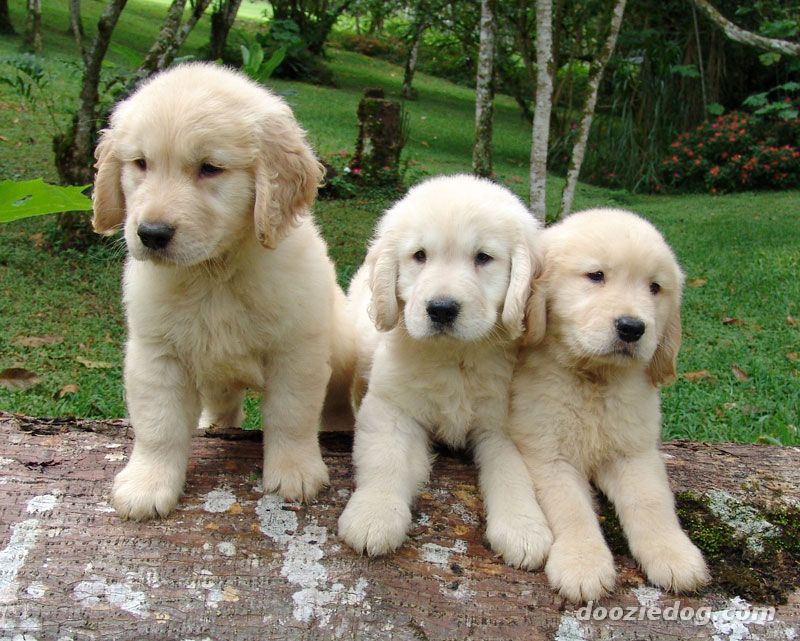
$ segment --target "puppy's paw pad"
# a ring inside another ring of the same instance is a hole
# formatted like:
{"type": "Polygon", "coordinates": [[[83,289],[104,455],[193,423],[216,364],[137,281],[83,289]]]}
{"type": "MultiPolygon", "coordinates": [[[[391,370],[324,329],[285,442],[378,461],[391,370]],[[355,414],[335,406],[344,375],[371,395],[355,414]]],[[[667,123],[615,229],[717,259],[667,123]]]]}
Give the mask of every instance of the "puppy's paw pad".
{"type": "Polygon", "coordinates": [[[552,546],[545,569],[550,584],[563,596],[574,602],[581,602],[599,599],[613,591],[616,580],[616,574],[613,557],[610,551],[602,540],[595,542],[568,540],[558,540],[552,546]]]}
{"type": "Polygon", "coordinates": [[[545,522],[532,518],[521,518],[513,519],[505,517],[489,519],[487,523],[486,538],[493,550],[502,556],[503,560],[510,566],[531,570],[541,567],[550,549],[553,539],[550,529],[545,522]]]}
{"type": "Polygon", "coordinates": [[[266,493],[277,493],[285,499],[291,501],[307,501],[313,499],[321,489],[329,484],[329,477],[327,467],[318,453],[305,459],[294,457],[285,457],[281,459],[272,457],[265,460],[263,486],[266,493]]]}
{"type": "Polygon", "coordinates": [[[164,475],[158,471],[129,465],[116,476],[112,490],[112,504],[121,518],[139,521],[166,516],[175,508],[182,490],[182,483],[172,483],[164,481],[164,475]]]}
{"type": "Polygon", "coordinates": [[[402,545],[411,522],[410,508],[402,498],[384,494],[374,494],[356,490],[338,521],[338,534],[351,548],[360,553],[365,553],[370,556],[376,556],[392,552],[402,545]]]}
{"type": "Polygon", "coordinates": [[[675,592],[685,592],[697,590],[709,582],[710,578],[707,566],[700,550],[681,532],[680,536],[653,546],[646,550],[641,559],[641,564],[650,582],[675,592]]]}

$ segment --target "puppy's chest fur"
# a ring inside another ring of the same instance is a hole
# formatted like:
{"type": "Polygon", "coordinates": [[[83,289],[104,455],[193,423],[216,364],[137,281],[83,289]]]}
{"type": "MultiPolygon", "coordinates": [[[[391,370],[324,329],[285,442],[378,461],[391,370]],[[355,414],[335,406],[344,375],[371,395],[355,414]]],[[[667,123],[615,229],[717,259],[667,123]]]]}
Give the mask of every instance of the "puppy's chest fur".
{"type": "Polygon", "coordinates": [[[466,447],[471,431],[477,427],[489,429],[501,429],[506,417],[508,395],[514,363],[514,354],[511,346],[504,346],[479,344],[452,351],[439,349],[430,354],[423,350],[398,350],[391,356],[404,374],[395,387],[395,397],[403,410],[412,416],[436,439],[452,447],[461,448],[466,447]]]}
{"type": "Polygon", "coordinates": [[[656,447],[660,434],[660,402],[658,392],[649,382],[644,372],[637,369],[616,371],[609,376],[571,370],[562,366],[544,352],[527,358],[525,365],[517,374],[514,383],[515,429],[525,431],[525,439],[543,457],[561,456],[589,475],[610,459],[656,447]]]}
{"type": "Polygon", "coordinates": [[[147,264],[139,265],[133,263],[128,265],[126,276],[126,300],[131,333],[141,338],[162,344],[166,352],[182,361],[195,374],[199,387],[207,383],[262,388],[266,385],[264,371],[267,353],[275,339],[275,328],[280,318],[263,303],[259,303],[259,291],[251,285],[227,282],[209,277],[191,277],[169,273],[169,268],[159,269],[147,264]],[[160,270],[157,276],[144,279],[137,270],[160,270]],[[141,296],[148,299],[148,304],[130,304],[135,300],[141,301],[141,296]]]}

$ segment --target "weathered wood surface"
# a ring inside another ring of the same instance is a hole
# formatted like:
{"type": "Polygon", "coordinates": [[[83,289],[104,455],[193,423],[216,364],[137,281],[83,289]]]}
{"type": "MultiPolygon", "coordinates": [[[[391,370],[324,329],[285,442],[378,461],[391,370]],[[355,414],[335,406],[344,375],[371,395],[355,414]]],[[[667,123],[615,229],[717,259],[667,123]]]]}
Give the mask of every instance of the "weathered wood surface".
{"type": "MultiPolygon", "coordinates": [[[[323,434],[324,453],[333,485],[309,506],[290,505],[262,493],[257,484],[262,451],[259,442],[199,436],[195,438],[186,491],[178,510],[165,520],[147,523],[121,522],[107,502],[110,483],[130,452],[131,440],[125,422],[48,424],[0,413],[0,639],[80,641],[91,639],[145,640],[392,639],[523,640],[644,639],[795,639],[800,631],[800,595],[796,591],[767,624],[730,621],[731,597],[712,594],[681,598],[681,607],[709,606],[715,613],[704,625],[678,621],[581,621],[574,607],[552,593],[542,572],[519,571],[505,566],[483,545],[480,501],[474,468],[468,460],[444,454],[437,460],[431,480],[416,506],[414,530],[400,552],[386,559],[369,560],[356,555],[336,539],[336,521],[352,489],[349,435],[323,434]]],[[[738,496],[793,505],[800,503],[800,453],[797,449],[680,443],[663,446],[675,490],[696,490],[709,484],[738,496]]],[[[673,605],[675,597],[647,587],[630,558],[617,558],[621,576],[617,592],[603,606],[673,605]]]]}

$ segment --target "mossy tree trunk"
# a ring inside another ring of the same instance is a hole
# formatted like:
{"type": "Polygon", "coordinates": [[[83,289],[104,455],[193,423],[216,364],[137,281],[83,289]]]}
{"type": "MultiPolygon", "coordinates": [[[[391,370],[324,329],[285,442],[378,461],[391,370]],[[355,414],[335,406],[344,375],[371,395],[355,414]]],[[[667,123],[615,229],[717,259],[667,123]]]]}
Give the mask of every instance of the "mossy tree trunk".
{"type": "Polygon", "coordinates": [[[662,448],[683,526],[710,562],[713,583],[698,594],[673,595],[648,586],[630,555],[612,507],[606,505],[598,518],[619,569],[617,588],[587,616],[553,592],[544,573],[506,566],[485,544],[482,503],[475,466],[468,457],[441,450],[414,507],[414,523],[401,549],[381,559],[369,559],[353,552],[336,536],[336,522],[353,490],[352,437],[349,433],[321,433],[321,451],[330,471],[331,486],[307,504],[290,503],[262,492],[259,467],[264,458],[260,432],[233,430],[199,432],[194,436],[185,492],[177,511],[163,519],[138,523],[121,520],[108,503],[112,480],[131,454],[132,430],[127,422],[29,418],[0,412],[0,601],[6,638],[155,640],[212,638],[233,641],[276,639],[288,641],[393,641],[495,639],[522,641],[613,639],[617,641],[753,639],[791,641],[800,625],[799,597],[800,453],[793,447],[687,443],[665,444],[662,448]],[[675,601],[698,612],[705,607],[705,622],[677,616],[675,601]],[[770,605],[773,618],[747,616],[770,605]],[[654,608],[662,615],[638,617],[654,608]]]}
{"type": "Polygon", "coordinates": [[[421,20],[415,23],[412,27],[412,38],[411,43],[404,67],[404,75],[401,94],[404,99],[415,99],[415,92],[413,88],[413,79],[415,74],[420,46],[423,35],[428,26],[427,21],[421,20]]]}
{"type": "Polygon", "coordinates": [[[535,96],[535,108],[532,132],[532,142],[530,168],[530,207],[533,214],[538,220],[544,222],[546,218],[546,177],[550,119],[552,107],[553,79],[554,75],[552,45],[552,0],[536,0],[536,48],[537,82],[535,96]]]}
{"type": "Polygon", "coordinates": [[[168,67],[174,60],[178,51],[209,5],[212,0],[196,0],[191,6],[191,13],[186,22],[182,24],[184,10],[188,0],[173,0],[169,8],[158,37],[151,47],[135,75],[136,79],[140,81],[168,67]]]}
{"type": "Polygon", "coordinates": [[[480,39],[476,87],[475,126],[475,136],[473,148],[472,167],[473,174],[480,176],[487,177],[492,174],[492,129],[494,90],[495,37],[496,27],[494,8],[492,0],[481,0],[480,39]]]}
{"type": "Polygon", "coordinates": [[[67,134],[56,137],[54,143],[56,150],[56,165],[62,184],[79,185],[90,183],[93,177],[93,151],[98,129],[98,119],[97,108],[99,100],[99,86],[102,64],[118,19],[128,0],[109,0],[106,5],[98,21],[97,34],[85,58],[85,64],[78,109],[73,119],[71,130],[67,134]]]}
{"type": "Polygon", "coordinates": [[[84,43],[85,32],[84,31],[81,18],[80,4],[80,0],[69,0],[70,27],[82,60],[86,60],[86,51],[84,43]]]}
{"type": "Polygon", "coordinates": [[[41,53],[42,47],[41,20],[41,0],[27,0],[27,10],[24,43],[26,48],[30,51],[36,54],[41,53]]]}
{"type": "Polygon", "coordinates": [[[557,218],[560,219],[570,214],[594,114],[599,87],[605,69],[615,48],[623,17],[626,0],[615,0],[610,21],[608,34],[602,47],[591,63],[587,84],[586,93],[576,140],[574,144],[557,218]]]}

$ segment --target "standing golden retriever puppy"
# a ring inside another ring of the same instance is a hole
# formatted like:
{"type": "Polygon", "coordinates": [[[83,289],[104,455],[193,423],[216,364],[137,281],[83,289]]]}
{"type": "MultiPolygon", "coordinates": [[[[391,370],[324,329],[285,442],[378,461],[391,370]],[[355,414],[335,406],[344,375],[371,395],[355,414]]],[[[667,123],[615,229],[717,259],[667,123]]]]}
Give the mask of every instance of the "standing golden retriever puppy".
{"type": "Polygon", "coordinates": [[[345,302],[324,244],[309,214],[323,172],[288,106],[281,99],[235,72],[209,64],[186,64],[156,76],[116,108],[98,146],[93,225],[96,231],[109,234],[122,224],[129,255],[124,271],[123,292],[129,331],[125,361],[125,388],[135,439],[132,457],[114,481],[113,504],[122,517],[137,519],[166,515],[174,508],[184,485],[191,434],[200,422],[234,426],[241,423],[243,395],[247,387],[263,390],[264,488],[290,499],[312,498],[329,479],[316,436],[332,367],[337,378],[331,384],[347,389],[347,373],[353,364],[355,347],[345,315],[345,302]]]}
{"type": "Polygon", "coordinates": [[[550,582],[564,596],[575,601],[598,599],[616,584],[612,554],[605,544],[593,506],[590,482],[594,482],[614,503],[632,552],[652,583],[677,591],[692,590],[707,582],[708,574],[702,555],[680,528],[664,465],[658,450],[661,423],[658,385],[673,379],[681,335],[680,307],[683,276],[672,252],[654,226],[632,213],[607,208],[576,213],[545,232],[544,274],[536,281],[530,309],[533,346],[523,349],[512,387],[510,434],[522,452],[532,476],[538,498],[554,534],[554,540],[545,569],[550,582]]]}
{"type": "Polygon", "coordinates": [[[533,568],[541,564],[552,538],[535,498],[523,460],[503,430],[508,411],[508,394],[533,273],[538,267],[537,247],[538,225],[522,203],[508,190],[488,181],[462,175],[432,179],[414,188],[381,219],[364,265],[354,277],[349,294],[360,343],[359,376],[368,387],[357,415],[354,451],[357,487],[339,521],[339,534],[354,550],[376,556],[400,547],[411,523],[410,505],[429,473],[432,460],[430,444],[431,437],[454,447],[472,446],[480,472],[480,485],[485,502],[488,542],[511,565],[533,568]]]}

